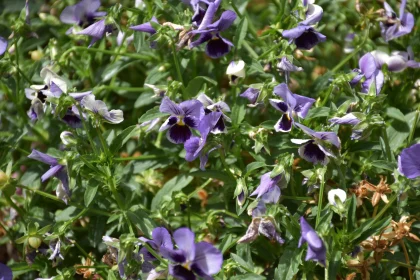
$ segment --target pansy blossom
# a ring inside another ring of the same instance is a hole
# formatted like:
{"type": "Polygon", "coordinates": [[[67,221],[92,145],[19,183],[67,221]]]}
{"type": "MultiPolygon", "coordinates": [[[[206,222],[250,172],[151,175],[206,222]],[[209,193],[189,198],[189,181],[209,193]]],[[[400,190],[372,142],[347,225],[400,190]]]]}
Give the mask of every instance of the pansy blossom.
{"type": "Polygon", "coordinates": [[[300,219],[301,231],[301,235],[298,246],[300,248],[304,243],[308,243],[308,248],[306,256],[305,261],[311,260],[316,261],[320,263],[326,267],[326,248],[324,243],[313,228],[312,228],[304,218],[305,217],[301,217],[300,219]]]}
{"type": "Polygon", "coordinates": [[[204,110],[206,115],[211,113],[212,112],[219,112],[221,113],[219,118],[216,124],[211,130],[212,134],[226,133],[227,131],[226,127],[225,122],[231,122],[231,119],[224,113],[226,112],[230,112],[230,108],[225,102],[221,101],[215,102],[202,92],[197,98],[203,105],[204,106],[204,110]]]}
{"type": "Polygon", "coordinates": [[[101,117],[103,120],[109,123],[116,124],[120,123],[124,120],[123,116],[123,112],[120,110],[111,110],[109,111],[107,106],[103,101],[99,100],[95,100],[95,95],[91,94],[90,94],[82,98],[81,104],[84,108],[90,111],[94,114],[101,117]]]}
{"type": "MultiPolygon", "coordinates": [[[[108,13],[104,12],[99,12],[97,11],[101,5],[100,0],[83,0],[72,6],[67,6],[62,12],[60,16],[60,20],[64,23],[77,25],[81,27],[88,26],[94,23],[95,18],[103,17],[108,13]]],[[[74,28],[70,28],[67,32],[68,35],[74,28]]]]}
{"type": "Polygon", "coordinates": [[[338,136],[333,132],[316,132],[301,124],[297,123],[295,125],[299,127],[305,134],[310,135],[312,139],[307,140],[297,139],[292,139],[292,142],[296,144],[305,144],[300,147],[298,151],[300,156],[304,159],[315,164],[319,163],[325,166],[329,161],[329,157],[335,157],[332,152],[326,146],[327,143],[331,144],[339,149],[341,145],[338,136]]]}
{"type": "Polygon", "coordinates": [[[274,88],[274,94],[282,98],[282,100],[274,99],[270,99],[270,104],[277,110],[284,114],[282,116],[279,120],[274,126],[275,130],[278,132],[287,132],[291,131],[294,122],[293,115],[295,114],[301,118],[305,118],[310,108],[315,101],[314,99],[292,93],[284,82],[274,88]]]}
{"type": "Polygon", "coordinates": [[[92,39],[88,47],[90,48],[94,43],[101,39],[107,34],[112,33],[114,27],[110,24],[106,24],[105,19],[102,19],[92,24],[86,28],[76,33],[78,35],[86,35],[92,37],[92,39]]]}
{"type": "Polygon", "coordinates": [[[414,179],[418,177],[420,177],[420,144],[415,144],[407,148],[402,150],[401,154],[398,157],[398,169],[401,174],[406,177],[410,179],[414,179]]]}
{"type": "Polygon", "coordinates": [[[368,53],[360,58],[359,63],[359,69],[352,70],[358,74],[350,81],[350,85],[354,87],[357,84],[364,78],[366,79],[362,84],[362,93],[368,93],[371,86],[374,86],[376,91],[376,95],[379,95],[380,92],[384,83],[384,75],[381,69],[383,63],[382,58],[382,53],[379,53],[374,56],[372,53],[368,53]]]}
{"type": "Polygon", "coordinates": [[[385,21],[380,23],[381,31],[382,36],[387,42],[394,39],[404,35],[409,34],[412,30],[414,26],[414,18],[413,14],[406,12],[405,11],[407,0],[402,0],[399,11],[399,19],[391,6],[386,2],[384,2],[384,6],[386,19],[385,21]]]}
{"type": "Polygon", "coordinates": [[[257,198],[261,198],[262,201],[266,203],[272,203],[274,204],[278,202],[280,197],[281,193],[280,187],[278,186],[279,182],[282,184],[284,183],[283,178],[283,174],[281,174],[277,175],[272,178],[271,177],[271,172],[270,172],[263,174],[260,179],[260,184],[251,195],[252,196],[257,196],[257,198]]]}

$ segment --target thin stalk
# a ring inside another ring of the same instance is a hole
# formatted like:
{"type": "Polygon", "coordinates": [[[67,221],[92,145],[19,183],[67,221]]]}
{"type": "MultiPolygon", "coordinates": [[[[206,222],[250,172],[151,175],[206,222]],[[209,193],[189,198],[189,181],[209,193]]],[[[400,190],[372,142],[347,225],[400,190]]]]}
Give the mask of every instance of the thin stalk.
{"type": "Polygon", "coordinates": [[[414,135],[417,125],[419,117],[419,113],[420,113],[419,109],[417,109],[415,115],[413,123],[409,136],[407,143],[407,144],[406,148],[407,147],[412,143],[414,136],[414,135]]]}
{"type": "Polygon", "coordinates": [[[403,239],[401,242],[401,246],[402,246],[406,262],[409,267],[407,267],[408,271],[409,277],[410,280],[414,280],[411,267],[410,262],[410,261],[407,249],[405,245],[405,243],[403,239]]]}
{"type": "Polygon", "coordinates": [[[80,104],[77,103],[77,101],[75,101],[75,105],[77,108],[79,112],[80,118],[84,129],[86,133],[89,140],[91,146],[95,154],[98,155],[97,147],[96,147],[95,143],[92,138],[87,127],[87,125],[83,116],[83,112],[81,107],[80,104]]]}
{"type": "Polygon", "coordinates": [[[142,245],[146,247],[151,254],[162,263],[165,264],[169,263],[159,255],[148,243],[141,240],[138,240],[138,241],[143,244],[142,245]]]}
{"type": "Polygon", "coordinates": [[[90,210],[87,208],[85,208],[74,217],[70,219],[66,222],[65,223],[62,227],[62,228],[64,232],[65,228],[81,217],[90,210]]]}
{"type": "Polygon", "coordinates": [[[393,260],[386,259],[382,259],[381,262],[390,263],[388,262],[398,264],[400,266],[408,268],[415,270],[420,271],[420,267],[412,266],[405,263],[393,260]]]}
{"type": "Polygon", "coordinates": [[[231,171],[227,163],[226,164],[225,156],[222,150],[223,149],[219,149],[220,155],[220,157],[222,164],[224,167],[226,171],[232,179],[236,181],[236,178],[231,171]]]}
{"type": "Polygon", "coordinates": [[[73,241],[73,243],[79,250],[84,256],[92,261],[95,261],[93,257],[88,254],[76,241],[73,241]]]}
{"type": "Polygon", "coordinates": [[[113,179],[112,173],[111,175],[108,179],[108,185],[116,201],[119,208],[123,213],[124,219],[125,219],[128,226],[131,234],[134,235],[134,230],[132,226],[131,222],[126,214],[124,204],[119,195],[116,189],[115,182],[114,177],[113,179]]]}
{"type": "Polygon", "coordinates": [[[142,92],[147,90],[147,88],[143,87],[123,87],[112,85],[103,85],[99,87],[98,90],[99,91],[103,89],[106,90],[115,90],[117,89],[129,92],[142,92]]]}
{"type": "Polygon", "coordinates": [[[282,195],[281,198],[293,200],[302,201],[313,200],[313,197],[304,197],[294,196],[290,196],[282,195]]]}
{"type": "Polygon", "coordinates": [[[3,192],[3,194],[6,200],[12,208],[16,210],[18,212],[19,216],[23,218],[25,215],[25,210],[15,204],[11,198],[8,194],[5,193],[7,192],[3,192]]]}
{"type": "Polygon", "coordinates": [[[83,51],[95,53],[102,53],[110,55],[118,55],[126,57],[133,58],[141,60],[146,60],[151,61],[153,57],[145,55],[140,54],[128,53],[118,53],[114,51],[98,49],[96,48],[90,48],[78,46],[74,46],[66,51],[61,55],[60,60],[64,60],[66,56],[72,52],[81,50],[83,51]]]}
{"type": "Polygon", "coordinates": [[[331,95],[333,90],[334,90],[334,86],[332,85],[330,85],[329,89],[326,96],[325,97],[320,105],[320,107],[324,107],[324,106],[330,98],[331,95]]]}
{"type": "Polygon", "coordinates": [[[243,40],[242,44],[249,53],[252,58],[257,59],[259,58],[258,54],[254,51],[254,49],[250,46],[246,40],[243,40]]]}
{"type": "Polygon", "coordinates": [[[394,194],[389,200],[389,201],[381,210],[374,218],[375,222],[374,220],[375,223],[387,210],[397,198],[398,194],[394,194]]]}
{"type": "Polygon", "coordinates": [[[372,213],[372,217],[373,219],[376,215],[378,210],[379,205],[377,204],[374,208],[373,215],[372,213]]]}
{"type": "Polygon", "coordinates": [[[389,143],[389,141],[385,127],[383,128],[382,129],[382,135],[385,145],[385,149],[387,158],[389,162],[393,162],[394,161],[393,158],[389,143]]]}
{"type": "Polygon", "coordinates": [[[320,189],[319,193],[318,202],[318,206],[316,220],[316,227],[317,227],[320,221],[321,209],[322,211],[323,196],[325,185],[324,178],[324,174],[322,174],[320,189]]]}
{"type": "Polygon", "coordinates": [[[168,157],[167,156],[159,155],[140,155],[142,156],[124,157],[114,158],[114,161],[129,161],[133,160],[138,161],[144,161],[152,159],[156,159],[168,157]]]}
{"type": "Polygon", "coordinates": [[[188,200],[194,196],[198,191],[206,187],[213,179],[211,178],[209,179],[201,185],[188,195],[188,200]]]}
{"type": "Polygon", "coordinates": [[[96,128],[96,129],[98,136],[98,137],[100,140],[103,150],[104,153],[108,156],[112,157],[112,155],[107,145],[100,129],[98,125],[96,128]]]}
{"type": "MultiPolygon", "coordinates": [[[[171,46],[173,58],[177,74],[178,78],[182,85],[182,91],[184,95],[186,94],[185,90],[185,86],[183,78],[181,71],[180,64],[177,55],[176,46],[175,48],[175,43],[172,39],[171,42],[171,46]]],[[[186,98],[186,96],[183,97],[186,98]]]]}

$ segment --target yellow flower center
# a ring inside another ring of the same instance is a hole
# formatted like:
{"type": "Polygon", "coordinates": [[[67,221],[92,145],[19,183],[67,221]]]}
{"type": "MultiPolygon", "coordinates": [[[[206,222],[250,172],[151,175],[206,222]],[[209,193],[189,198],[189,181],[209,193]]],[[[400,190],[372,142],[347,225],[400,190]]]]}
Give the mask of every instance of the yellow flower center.
{"type": "Polygon", "coordinates": [[[183,120],[185,118],[183,116],[179,116],[178,118],[177,125],[181,126],[185,126],[185,124],[183,120]]]}

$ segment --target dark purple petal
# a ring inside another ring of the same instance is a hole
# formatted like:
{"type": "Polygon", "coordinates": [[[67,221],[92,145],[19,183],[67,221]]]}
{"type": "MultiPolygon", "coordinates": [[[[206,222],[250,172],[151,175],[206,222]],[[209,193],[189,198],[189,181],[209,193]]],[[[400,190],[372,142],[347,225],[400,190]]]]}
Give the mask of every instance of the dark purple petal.
{"type": "Polygon", "coordinates": [[[195,245],[195,258],[191,266],[191,269],[201,276],[213,275],[219,272],[222,266],[223,261],[223,257],[222,253],[211,244],[206,242],[200,242],[195,245]]]}
{"type": "Polygon", "coordinates": [[[401,174],[410,179],[414,179],[420,176],[420,144],[415,144],[410,147],[402,150],[401,154],[398,158],[398,169],[401,174]]]}
{"type": "Polygon", "coordinates": [[[260,90],[251,87],[249,88],[241,94],[240,93],[240,97],[247,98],[250,102],[251,104],[255,104],[257,100],[260,93],[260,90]]]}
{"type": "Polygon", "coordinates": [[[48,155],[33,149],[31,154],[27,157],[41,162],[42,162],[51,166],[58,165],[58,163],[57,159],[48,155]]]}
{"type": "Polygon", "coordinates": [[[208,32],[200,34],[199,38],[195,41],[191,42],[189,46],[191,48],[193,48],[202,44],[212,39],[213,36],[212,35],[210,32],[208,32]]]}
{"type": "Polygon", "coordinates": [[[222,113],[220,112],[212,112],[207,115],[204,116],[201,120],[198,126],[198,130],[200,131],[201,137],[202,139],[206,139],[210,131],[212,131],[218,123],[222,116],[222,113]]]}
{"type": "Polygon", "coordinates": [[[211,132],[214,134],[226,133],[227,131],[226,125],[225,124],[224,119],[221,115],[218,120],[214,127],[213,128],[211,132]]]}
{"type": "Polygon", "coordinates": [[[169,274],[175,277],[175,279],[182,280],[196,280],[196,278],[193,272],[180,265],[175,265],[177,266],[170,265],[169,268],[169,274]]]}
{"type": "Polygon", "coordinates": [[[162,125],[159,130],[160,131],[162,131],[166,130],[174,125],[178,122],[178,118],[174,116],[172,116],[168,118],[162,125]]]}
{"type": "Polygon", "coordinates": [[[0,279],[3,280],[12,280],[13,278],[12,270],[6,265],[2,263],[0,263],[0,279]]]}
{"type": "Polygon", "coordinates": [[[53,166],[45,173],[41,176],[41,181],[43,182],[50,178],[50,177],[55,176],[65,167],[61,165],[56,165],[54,166],[53,166]]]}
{"type": "Polygon", "coordinates": [[[176,124],[171,127],[167,133],[167,137],[169,141],[175,144],[182,144],[186,142],[192,135],[191,131],[189,127],[185,125],[180,125],[176,124]]]}
{"type": "Polygon", "coordinates": [[[8,41],[4,38],[0,36],[0,56],[4,54],[7,49],[8,43],[8,41]]]}
{"type": "Polygon", "coordinates": [[[233,45],[231,42],[223,38],[219,35],[215,36],[213,36],[213,37],[207,44],[206,48],[206,52],[209,57],[214,58],[214,59],[219,58],[227,54],[230,50],[233,45]]]}
{"type": "Polygon", "coordinates": [[[290,132],[294,123],[293,118],[290,117],[289,113],[286,113],[282,115],[282,116],[279,120],[274,126],[275,131],[278,132],[290,132]]]}
{"type": "Polygon", "coordinates": [[[169,99],[169,97],[165,96],[163,99],[159,108],[160,112],[164,113],[168,113],[175,116],[184,116],[185,114],[181,107],[169,99]]]}
{"type": "Polygon", "coordinates": [[[297,48],[300,49],[310,50],[311,49],[316,45],[321,42],[323,42],[326,40],[326,36],[320,33],[313,28],[308,28],[297,38],[296,38],[294,42],[297,48]]]}
{"type": "Polygon", "coordinates": [[[276,99],[270,99],[269,101],[272,106],[277,110],[283,113],[284,114],[288,112],[289,111],[289,107],[287,103],[283,101],[276,99]]]}
{"type": "Polygon", "coordinates": [[[196,118],[191,116],[192,117],[188,117],[188,116],[184,118],[183,121],[185,124],[186,125],[192,128],[194,128],[194,129],[198,127],[199,122],[196,118]]]}
{"type": "Polygon", "coordinates": [[[195,241],[195,234],[188,228],[180,228],[173,233],[173,237],[176,243],[177,247],[185,253],[186,261],[189,262],[193,261],[195,257],[196,252],[195,241]]]}
{"type": "Polygon", "coordinates": [[[201,118],[205,115],[203,106],[201,102],[197,100],[187,100],[189,101],[185,101],[179,104],[179,106],[183,111],[185,114],[185,116],[191,116],[197,119],[197,120],[201,120],[201,118]]]}
{"type": "Polygon", "coordinates": [[[183,250],[177,249],[170,249],[165,247],[161,247],[160,250],[161,255],[165,258],[173,262],[183,264],[188,261],[187,256],[187,255],[183,250]]]}
{"type": "Polygon", "coordinates": [[[298,151],[300,156],[304,159],[309,162],[311,162],[314,164],[321,163],[319,164],[325,165],[327,164],[329,160],[327,156],[312,139],[311,141],[300,147],[298,151]]]}
{"type": "Polygon", "coordinates": [[[207,29],[216,30],[220,32],[225,30],[229,28],[233,23],[235,20],[237,16],[235,12],[230,10],[227,10],[223,12],[219,20],[207,26],[207,29]]]}

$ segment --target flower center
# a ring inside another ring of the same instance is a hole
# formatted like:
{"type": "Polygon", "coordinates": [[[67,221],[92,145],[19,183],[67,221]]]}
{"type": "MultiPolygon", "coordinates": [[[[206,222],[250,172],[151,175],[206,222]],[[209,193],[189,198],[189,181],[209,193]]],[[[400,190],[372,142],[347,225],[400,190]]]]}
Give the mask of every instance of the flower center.
{"type": "Polygon", "coordinates": [[[184,121],[184,116],[178,116],[178,118],[177,125],[181,126],[185,126],[186,125],[184,121]]]}

